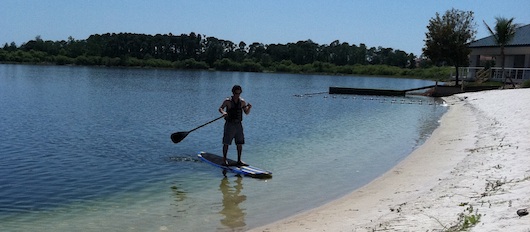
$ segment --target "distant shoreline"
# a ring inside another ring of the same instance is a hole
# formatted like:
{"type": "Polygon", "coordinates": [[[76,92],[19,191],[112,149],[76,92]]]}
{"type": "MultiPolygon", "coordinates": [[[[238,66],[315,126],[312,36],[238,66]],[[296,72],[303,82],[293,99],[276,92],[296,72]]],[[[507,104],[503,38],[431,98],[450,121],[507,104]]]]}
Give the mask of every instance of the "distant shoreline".
{"type": "MultiPolygon", "coordinates": [[[[0,61],[0,64],[41,65],[76,66],[119,68],[155,69],[184,70],[189,70],[247,72],[270,73],[310,74],[342,76],[382,76],[396,78],[407,78],[440,81],[447,81],[453,67],[435,67],[410,69],[384,65],[352,65],[338,66],[327,63],[318,62],[306,65],[297,65],[290,62],[287,66],[281,63],[274,63],[270,66],[266,68],[255,69],[237,68],[220,68],[210,67],[205,64],[199,64],[194,60],[177,61],[173,62],[161,60],[142,61],[141,65],[136,61],[130,64],[123,63],[120,58],[99,57],[95,57],[91,59],[101,60],[102,63],[94,64],[80,64],[74,59],[69,58],[59,63],[49,62],[28,62],[0,61]],[[326,66],[326,69],[318,70],[313,66],[326,66]]],[[[244,64],[230,61],[236,66],[241,66],[244,64]]],[[[49,58],[53,60],[57,58],[49,58]]]]}

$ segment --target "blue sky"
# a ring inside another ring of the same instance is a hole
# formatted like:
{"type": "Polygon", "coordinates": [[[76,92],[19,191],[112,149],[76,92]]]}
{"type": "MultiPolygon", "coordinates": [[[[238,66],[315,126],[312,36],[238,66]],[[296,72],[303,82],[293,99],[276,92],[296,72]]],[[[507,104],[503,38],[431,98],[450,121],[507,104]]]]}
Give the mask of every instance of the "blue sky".
{"type": "Polygon", "coordinates": [[[227,40],[237,43],[243,41],[248,44],[256,42],[267,44],[295,42],[310,39],[319,44],[329,44],[335,40],[357,45],[363,43],[370,47],[382,46],[420,55],[424,42],[427,23],[438,11],[441,15],[452,8],[474,12],[478,31],[476,38],[483,38],[489,35],[483,20],[490,25],[495,24],[495,17],[514,17],[517,24],[530,24],[530,2],[526,0],[369,0],[362,1],[352,0],[327,0],[323,1],[299,0],[211,0],[207,1],[191,0],[187,1],[175,0],[2,0],[0,4],[0,45],[13,42],[20,45],[39,36],[44,40],[65,40],[70,36],[76,39],[84,39],[93,34],[115,33],[124,32],[148,34],[188,34],[192,32],[227,40]]]}

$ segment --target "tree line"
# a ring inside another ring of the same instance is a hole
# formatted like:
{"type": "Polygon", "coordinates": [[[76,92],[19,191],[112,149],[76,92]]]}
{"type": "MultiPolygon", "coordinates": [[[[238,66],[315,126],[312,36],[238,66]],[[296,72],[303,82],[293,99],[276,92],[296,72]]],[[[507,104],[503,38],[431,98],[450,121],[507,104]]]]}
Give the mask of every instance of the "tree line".
{"type": "Polygon", "coordinates": [[[391,48],[375,47],[368,48],[365,44],[356,45],[336,40],[328,45],[321,45],[309,40],[283,44],[265,44],[256,42],[249,44],[242,42],[236,43],[214,37],[193,33],[177,35],[170,34],[160,34],[154,35],[127,33],[117,33],[95,34],[84,40],[76,40],[70,36],[67,40],[58,41],[44,40],[39,36],[17,47],[15,43],[5,44],[1,49],[0,62],[22,62],[37,63],[44,62],[60,64],[97,65],[122,66],[160,66],[197,69],[213,68],[223,70],[263,71],[272,67],[276,68],[282,65],[287,66],[291,64],[300,66],[317,63],[324,65],[340,66],[351,65],[384,65],[402,68],[416,68],[415,55],[391,48]]]}

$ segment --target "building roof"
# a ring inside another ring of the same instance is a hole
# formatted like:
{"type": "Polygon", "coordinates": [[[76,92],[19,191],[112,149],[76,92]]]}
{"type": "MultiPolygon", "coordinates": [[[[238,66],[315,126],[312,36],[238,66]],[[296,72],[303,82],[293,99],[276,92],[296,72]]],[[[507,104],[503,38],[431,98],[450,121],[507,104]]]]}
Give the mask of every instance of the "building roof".
{"type": "MultiPolygon", "coordinates": [[[[506,45],[507,46],[530,46],[530,24],[529,24],[516,28],[516,30],[515,35],[511,42],[506,45]]],[[[493,36],[489,36],[472,42],[469,45],[470,48],[485,47],[498,47],[498,46],[495,41],[493,36]]]]}

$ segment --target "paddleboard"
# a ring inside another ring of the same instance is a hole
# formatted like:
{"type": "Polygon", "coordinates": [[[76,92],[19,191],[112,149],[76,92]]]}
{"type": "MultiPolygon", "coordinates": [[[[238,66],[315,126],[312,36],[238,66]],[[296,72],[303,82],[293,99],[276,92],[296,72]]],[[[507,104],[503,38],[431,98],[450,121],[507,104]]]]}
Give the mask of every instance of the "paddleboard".
{"type": "Polygon", "coordinates": [[[205,152],[201,152],[197,155],[201,160],[209,164],[222,169],[238,174],[255,178],[272,178],[272,172],[262,169],[250,165],[242,166],[238,166],[236,161],[227,158],[228,166],[223,164],[223,157],[211,153],[205,152]]]}

